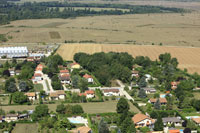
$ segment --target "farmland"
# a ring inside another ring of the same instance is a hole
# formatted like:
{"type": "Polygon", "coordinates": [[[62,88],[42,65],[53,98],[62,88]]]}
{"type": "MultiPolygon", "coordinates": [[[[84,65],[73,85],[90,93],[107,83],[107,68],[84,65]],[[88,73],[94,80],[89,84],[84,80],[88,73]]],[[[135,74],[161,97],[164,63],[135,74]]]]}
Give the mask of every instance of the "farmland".
{"type": "Polygon", "coordinates": [[[158,58],[158,56],[162,53],[167,53],[165,52],[171,53],[172,57],[176,57],[177,58],[179,62],[179,66],[178,67],[182,69],[187,68],[188,70],[188,72],[192,73],[196,72],[200,73],[200,59],[199,61],[200,53],[200,48],[184,47],[173,47],[158,46],[154,46],[134,45],[126,45],[118,44],[120,45],[104,44],[65,44],[61,45],[57,52],[59,54],[66,60],[73,60],[73,56],[74,54],[79,52],[83,52],[91,54],[97,52],[112,52],[110,51],[117,52],[127,52],[133,56],[133,57],[141,55],[142,56],[147,56],[154,60],[158,58]]]}
{"type": "Polygon", "coordinates": [[[83,41],[92,41],[98,43],[126,43],[143,45],[151,45],[153,42],[156,46],[161,43],[164,45],[183,46],[199,46],[200,40],[200,27],[199,23],[200,15],[199,13],[193,12],[194,13],[180,14],[145,14],[127,15],[97,16],[79,17],[71,19],[41,19],[38,21],[37,19],[31,20],[22,20],[11,22],[11,24],[7,25],[0,26],[0,34],[5,34],[8,36],[12,36],[12,39],[8,39],[8,43],[38,43],[42,42],[53,43],[62,43],[66,40],[67,41],[74,41],[78,42],[83,41]]]}

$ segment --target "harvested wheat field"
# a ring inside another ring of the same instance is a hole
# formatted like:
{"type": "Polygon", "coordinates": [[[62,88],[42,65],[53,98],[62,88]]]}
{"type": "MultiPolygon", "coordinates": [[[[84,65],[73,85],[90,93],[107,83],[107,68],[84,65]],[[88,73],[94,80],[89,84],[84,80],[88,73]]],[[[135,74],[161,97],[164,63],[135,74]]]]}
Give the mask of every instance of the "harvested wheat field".
{"type": "Polygon", "coordinates": [[[131,45],[123,44],[125,45],[119,44],[120,45],[114,44],[116,45],[108,44],[64,44],[60,46],[60,47],[57,51],[57,53],[61,55],[65,60],[73,60],[73,56],[74,54],[79,52],[83,52],[91,54],[98,52],[112,52],[110,51],[117,52],[127,52],[133,56],[133,57],[141,55],[142,56],[147,56],[154,60],[158,58],[158,56],[162,53],[167,53],[165,52],[171,53],[172,57],[176,57],[178,59],[179,63],[179,68],[183,69],[186,68],[188,69],[188,72],[192,73],[196,72],[200,73],[200,48],[186,47],[179,47],[153,46],[135,45],[131,45]]]}
{"type": "Polygon", "coordinates": [[[150,45],[153,43],[158,46],[161,42],[163,45],[180,46],[193,46],[197,47],[200,46],[200,13],[192,12],[194,13],[178,14],[173,13],[165,14],[145,14],[125,15],[97,16],[79,17],[72,19],[48,19],[22,20],[11,22],[11,24],[7,25],[0,26],[0,34],[5,34],[8,36],[12,36],[12,39],[9,39],[8,43],[36,43],[40,42],[55,43],[64,43],[64,41],[74,41],[78,42],[83,41],[87,42],[90,41],[98,43],[117,43],[126,44],[124,43],[135,44],[150,45]]]}

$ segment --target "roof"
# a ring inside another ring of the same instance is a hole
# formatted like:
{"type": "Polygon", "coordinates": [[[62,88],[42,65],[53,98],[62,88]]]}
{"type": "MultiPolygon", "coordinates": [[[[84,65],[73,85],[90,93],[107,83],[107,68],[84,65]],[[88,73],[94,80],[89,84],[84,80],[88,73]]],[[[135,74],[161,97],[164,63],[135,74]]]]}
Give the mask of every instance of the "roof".
{"type": "Polygon", "coordinates": [[[169,130],[169,133],[180,133],[180,130],[176,129],[172,129],[174,130],[169,130]]]}
{"type": "Polygon", "coordinates": [[[68,74],[63,74],[59,76],[59,79],[62,80],[70,80],[70,75],[68,74]]]}
{"type": "Polygon", "coordinates": [[[132,73],[137,74],[139,73],[139,71],[133,70],[132,73]]]}
{"type": "Polygon", "coordinates": [[[174,81],[170,83],[172,84],[171,85],[175,86],[179,84],[179,82],[174,81]]]}
{"type": "Polygon", "coordinates": [[[114,92],[118,93],[119,91],[119,89],[103,89],[103,92],[106,93],[110,92],[114,92]]]}
{"type": "Polygon", "coordinates": [[[75,63],[71,63],[70,66],[77,65],[81,65],[79,63],[73,62],[75,63]]]}
{"type": "Polygon", "coordinates": [[[35,73],[34,76],[35,77],[41,77],[43,75],[39,73],[35,73]]]}
{"type": "Polygon", "coordinates": [[[88,90],[84,92],[87,94],[92,94],[96,93],[92,90],[88,90]]]}
{"type": "Polygon", "coordinates": [[[175,122],[173,123],[177,122],[181,122],[181,120],[179,118],[175,117],[164,117],[166,118],[162,118],[162,119],[164,123],[169,122],[175,122]]]}
{"type": "Polygon", "coordinates": [[[50,93],[50,97],[59,97],[59,95],[66,95],[64,90],[58,90],[54,92],[52,92],[50,93]]]}
{"type": "Polygon", "coordinates": [[[145,87],[147,88],[141,88],[144,89],[146,91],[156,91],[156,89],[155,88],[151,88],[145,87]]]}
{"type": "Polygon", "coordinates": [[[44,65],[40,64],[36,67],[36,71],[42,71],[43,70],[43,66],[44,65]]]}
{"type": "Polygon", "coordinates": [[[86,93],[80,93],[79,96],[86,96],[86,93]]]}
{"type": "Polygon", "coordinates": [[[87,133],[91,131],[91,128],[84,126],[77,128],[78,132],[81,133],[87,133]]]}
{"type": "Polygon", "coordinates": [[[154,120],[143,114],[136,114],[136,116],[135,114],[133,118],[132,116],[132,119],[135,124],[143,120],[148,119],[152,121],[153,124],[154,122],[154,120]]]}
{"type": "Polygon", "coordinates": [[[7,114],[6,117],[18,117],[18,114],[7,114]]]}
{"type": "Polygon", "coordinates": [[[92,76],[87,74],[86,73],[83,77],[87,79],[90,78],[92,78],[92,76]]]}
{"type": "Polygon", "coordinates": [[[36,95],[36,93],[34,92],[28,92],[30,93],[25,93],[26,96],[31,97],[35,97],[36,95]]]}
{"type": "Polygon", "coordinates": [[[196,123],[200,124],[200,118],[192,118],[192,120],[196,123]]]}
{"type": "Polygon", "coordinates": [[[69,70],[65,69],[67,70],[60,70],[60,73],[69,73],[69,70]]]}
{"type": "MultiPolygon", "coordinates": [[[[167,102],[166,98],[159,98],[160,103],[167,103],[167,102]]],[[[158,99],[151,98],[150,101],[151,103],[155,103],[157,100],[158,99]]]]}

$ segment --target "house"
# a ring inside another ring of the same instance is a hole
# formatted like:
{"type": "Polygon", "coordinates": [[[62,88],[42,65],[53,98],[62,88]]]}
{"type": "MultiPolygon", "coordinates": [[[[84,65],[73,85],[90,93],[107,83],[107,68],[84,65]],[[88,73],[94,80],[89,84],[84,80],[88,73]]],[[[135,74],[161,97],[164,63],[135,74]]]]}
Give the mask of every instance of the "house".
{"type": "Polygon", "coordinates": [[[135,127],[137,128],[142,127],[146,127],[153,128],[155,122],[156,121],[151,118],[143,114],[137,114],[132,117],[132,121],[135,123],[135,127]]]}
{"type": "Polygon", "coordinates": [[[168,132],[171,133],[180,133],[180,130],[178,129],[169,129],[168,132]]]}
{"type": "Polygon", "coordinates": [[[34,57],[27,57],[26,61],[27,60],[29,62],[34,62],[35,61],[34,57]]]}
{"type": "Polygon", "coordinates": [[[120,96],[120,94],[119,89],[103,89],[103,92],[104,96],[120,96]]]}
{"type": "MultiPolygon", "coordinates": [[[[166,98],[159,98],[160,104],[162,105],[166,105],[167,103],[167,102],[166,98]]],[[[155,104],[158,99],[151,98],[149,101],[149,103],[155,104]]]]}
{"type": "Polygon", "coordinates": [[[83,96],[82,95],[86,96],[86,98],[91,98],[95,97],[95,92],[92,90],[88,90],[86,91],[84,92],[86,93],[80,93],[79,96],[83,96]]]}
{"type": "Polygon", "coordinates": [[[77,129],[75,132],[76,133],[92,133],[92,132],[91,128],[84,126],[78,128],[77,129]]]}
{"type": "Polygon", "coordinates": [[[35,73],[33,77],[32,78],[33,83],[37,83],[38,81],[42,81],[43,80],[42,75],[41,73],[35,73]]]}
{"type": "Polygon", "coordinates": [[[52,100],[60,100],[58,99],[63,100],[64,100],[66,95],[64,91],[65,90],[58,90],[54,92],[49,93],[51,94],[50,95],[49,99],[52,100]]]}
{"type": "Polygon", "coordinates": [[[75,62],[76,63],[71,63],[70,66],[71,69],[80,69],[81,68],[80,64],[79,64],[75,62]]]}
{"type": "Polygon", "coordinates": [[[171,83],[171,89],[175,90],[180,82],[174,81],[172,82],[171,83]]]}
{"type": "Polygon", "coordinates": [[[70,74],[63,74],[59,76],[59,80],[60,79],[62,84],[70,84],[71,83],[70,74]]]}
{"type": "Polygon", "coordinates": [[[93,83],[94,81],[91,75],[86,74],[82,77],[85,78],[88,82],[89,83],[93,83]]]}
{"type": "Polygon", "coordinates": [[[6,122],[17,121],[18,119],[18,114],[8,114],[5,116],[5,120],[6,122]]]}
{"type": "Polygon", "coordinates": [[[139,71],[133,70],[132,73],[132,77],[139,77],[139,71]]]}
{"type": "Polygon", "coordinates": [[[156,89],[154,88],[149,88],[145,87],[147,88],[141,88],[144,89],[145,93],[148,94],[152,94],[156,93],[156,89]]]}
{"type": "Polygon", "coordinates": [[[16,70],[15,73],[16,75],[20,75],[21,71],[22,70],[16,70]]]}
{"type": "Polygon", "coordinates": [[[14,76],[15,74],[15,69],[14,68],[10,68],[9,70],[10,74],[10,76],[14,76]]]}
{"type": "Polygon", "coordinates": [[[43,67],[42,63],[41,65],[40,63],[36,68],[35,73],[42,73],[43,67]]]}
{"type": "Polygon", "coordinates": [[[166,127],[168,125],[172,125],[174,123],[175,126],[182,126],[182,122],[180,118],[176,117],[164,117],[163,119],[162,117],[163,123],[166,127]]]}
{"type": "Polygon", "coordinates": [[[29,92],[24,94],[27,96],[30,101],[35,101],[36,99],[36,93],[34,92],[29,92]]]}
{"type": "Polygon", "coordinates": [[[65,69],[66,70],[60,70],[60,75],[67,74],[69,74],[69,70],[65,69]]]}
{"type": "Polygon", "coordinates": [[[200,126],[200,118],[192,118],[193,121],[199,126],[200,126]]]}

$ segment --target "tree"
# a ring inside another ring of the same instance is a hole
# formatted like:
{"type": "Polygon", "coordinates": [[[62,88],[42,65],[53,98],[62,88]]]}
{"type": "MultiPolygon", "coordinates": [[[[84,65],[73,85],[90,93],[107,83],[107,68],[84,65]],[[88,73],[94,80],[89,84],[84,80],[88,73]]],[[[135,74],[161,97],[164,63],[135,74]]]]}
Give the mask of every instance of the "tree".
{"type": "Polygon", "coordinates": [[[191,133],[191,129],[189,128],[185,128],[183,131],[183,133],[191,133]]]}
{"type": "Polygon", "coordinates": [[[79,87],[82,93],[83,92],[86,90],[87,90],[88,86],[88,81],[85,79],[83,78],[80,80],[79,87]]]}
{"type": "Polygon", "coordinates": [[[8,87],[7,89],[6,87],[6,91],[11,92],[16,92],[17,90],[17,88],[14,82],[11,82],[8,87]]]}
{"type": "Polygon", "coordinates": [[[3,71],[3,76],[5,76],[10,77],[10,74],[9,69],[8,71],[7,69],[3,71]]]}
{"type": "Polygon", "coordinates": [[[145,89],[140,88],[142,89],[139,90],[138,97],[142,98],[146,98],[147,96],[144,90],[145,89]]]}
{"type": "Polygon", "coordinates": [[[47,105],[41,104],[43,105],[40,105],[36,106],[34,111],[32,115],[32,119],[35,121],[42,118],[43,117],[48,115],[48,112],[49,110],[47,105]]]}
{"type": "Polygon", "coordinates": [[[19,87],[20,91],[24,92],[28,91],[28,87],[25,81],[21,81],[19,84],[19,87]]]}
{"type": "Polygon", "coordinates": [[[60,80],[59,79],[57,75],[54,75],[52,78],[52,83],[51,84],[54,90],[63,90],[63,87],[60,80]]]}
{"type": "Polygon", "coordinates": [[[133,121],[132,121],[130,116],[127,116],[126,118],[122,123],[120,127],[122,133],[136,133],[135,125],[134,125],[133,121]]]}
{"type": "Polygon", "coordinates": [[[158,110],[160,110],[160,102],[159,97],[154,105],[154,108],[158,110]]]}
{"type": "Polygon", "coordinates": [[[14,102],[20,104],[26,103],[27,101],[27,96],[23,95],[25,94],[21,92],[16,92],[12,94],[13,103],[14,102]]]}
{"type": "Polygon", "coordinates": [[[68,117],[63,117],[65,118],[61,118],[56,122],[55,127],[55,128],[59,130],[60,129],[66,129],[66,127],[69,131],[70,130],[74,127],[73,123],[72,125],[67,118],[68,117]]]}
{"type": "Polygon", "coordinates": [[[122,97],[122,99],[121,97],[117,104],[117,113],[121,114],[125,112],[128,112],[130,108],[130,107],[126,99],[122,97]]]}
{"type": "Polygon", "coordinates": [[[78,88],[79,82],[79,76],[75,75],[73,76],[72,77],[72,85],[74,88],[78,88]]]}
{"type": "Polygon", "coordinates": [[[56,112],[61,113],[59,114],[64,114],[66,109],[65,105],[63,104],[59,104],[61,105],[57,105],[56,112]]]}
{"type": "Polygon", "coordinates": [[[73,107],[72,105],[72,110],[73,114],[80,114],[84,113],[84,111],[81,105],[74,105],[73,107]]]}
{"type": "Polygon", "coordinates": [[[98,133],[109,133],[109,130],[107,125],[105,121],[104,123],[104,119],[102,118],[98,126],[98,133]]]}
{"type": "Polygon", "coordinates": [[[163,123],[161,116],[159,115],[156,122],[155,122],[154,126],[154,130],[157,131],[163,131],[164,126],[163,123]]]}
{"type": "Polygon", "coordinates": [[[138,84],[140,88],[146,87],[147,85],[147,84],[145,76],[144,76],[139,80],[138,84]]]}

